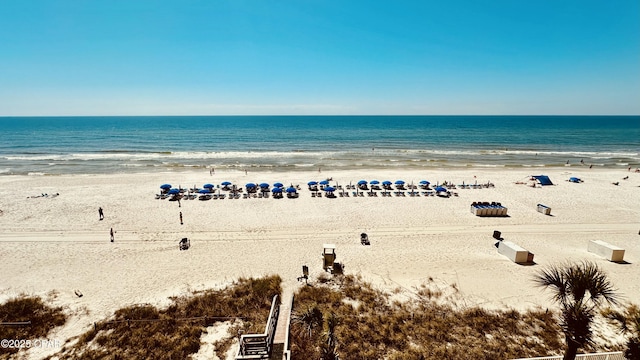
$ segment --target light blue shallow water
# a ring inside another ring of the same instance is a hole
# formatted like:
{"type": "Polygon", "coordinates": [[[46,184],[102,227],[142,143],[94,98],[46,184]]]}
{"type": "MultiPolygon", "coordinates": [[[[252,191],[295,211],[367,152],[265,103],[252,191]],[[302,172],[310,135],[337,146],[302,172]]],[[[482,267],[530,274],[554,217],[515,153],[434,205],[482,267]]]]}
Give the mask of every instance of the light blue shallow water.
{"type": "Polygon", "coordinates": [[[564,166],[567,161],[605,167],[640,167],[640,116],[341,116],[203,116],[199,117],[32,117],[0,118],[0,175],[21,174],[45,174],[143,172],[170,169],[175,170],[206,167],[280,171],[288,171],[321,167],[325,168],[440,167],[492,167],[564,166]]]}

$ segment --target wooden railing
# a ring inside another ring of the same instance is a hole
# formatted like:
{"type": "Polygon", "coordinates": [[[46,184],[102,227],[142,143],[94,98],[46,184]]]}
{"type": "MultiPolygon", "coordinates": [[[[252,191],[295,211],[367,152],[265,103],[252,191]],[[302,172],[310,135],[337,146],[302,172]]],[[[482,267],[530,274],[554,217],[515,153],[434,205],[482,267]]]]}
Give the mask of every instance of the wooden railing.
{"type": "Polygon", "coordinates": [[[287,318],[286,335],[285,341],[284,345],[283,360],[290,360],[291,356],[290,345],[289,343],[290,339],[290,335],[291,316],[291,312],[293,309],[294,300],[294,296],[292,293],[289,308],[289,313],[287,318]]]}
{"type": "MultiPolygon", "coordinates": [[[[606,353],[602,353],[580,354],[576,355],[576,359],[585,360],[626,360],[622,352],[608,352],[606,353]]],[[[514,360],[559,360],[563,359],[563,356],[545,356],[547,357],[524,358],[518,359],[514,360]]]]}
{"type": "Polygon", "coordinates": [[[240,348],[235,360],[252,359],[259,359],[268,358],[271,352],[279,311],[280,300],[278,295],[274,295],[270,312],[267,322],[264,334],[249,334],[241,335],[240,342],[240,348]]]}

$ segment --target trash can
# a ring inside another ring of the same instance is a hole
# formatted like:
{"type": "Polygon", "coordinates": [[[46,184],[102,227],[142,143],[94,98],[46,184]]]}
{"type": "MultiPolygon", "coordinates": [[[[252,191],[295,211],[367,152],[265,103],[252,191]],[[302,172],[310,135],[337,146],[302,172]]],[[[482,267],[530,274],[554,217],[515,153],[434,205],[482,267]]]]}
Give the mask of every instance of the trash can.
{"type": "Polygon", "coordinates": [[[503,239],[501,237],[501,232],[496,230],[494,230],[493,234],[493,238],[499,240],[503,239]]]}

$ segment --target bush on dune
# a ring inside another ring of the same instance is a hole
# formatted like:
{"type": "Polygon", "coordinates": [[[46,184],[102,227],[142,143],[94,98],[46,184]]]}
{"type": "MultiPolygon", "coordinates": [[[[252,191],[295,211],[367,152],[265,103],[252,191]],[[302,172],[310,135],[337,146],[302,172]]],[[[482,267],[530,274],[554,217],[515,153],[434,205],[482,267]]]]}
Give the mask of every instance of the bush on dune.
{"type": "MultiPolygon", "coordinates": [[[[46,338],[49,331],[58,326],[64,325],[67,317],[60,307],[52,307],[45,304],[41,297],[23,296],[10,299],[0,306],[0,322],[7,323],[29,321],[30,326],[0,326],[0,339],[27,339],[34,340],[40,338],[46,338]]],[[[19,348],[0,347],[0,355],[11,354],[18,352],[19,348]]]]}
{"type": "Polygon", "coordinates": [[[233,329],[235,333],[220,341],[221,347],[226,349],[237,331],[241,329],[248,333],[263,332],[266,319],[269,313],[273,296],[281,293],[281,279],[278,275],[259,278],[242,278],[230,286],[220,290],[208,290],[195,293],[191,295],[172,298],[173,303],[165,309],[159,309],[151,305],[136,305],[117,310],[112,318],[98,323],[95,327],[79,337],[79,341],[71,348],[65,349],[53,357],[63,359],[184,359],[199,351],[201,336],[205,330],[206,326],[232,318],[242,319],[233,329]]]}
{"type": "Polygon", "coordinates": [[[349,275],[304,287],[296,294],[291,327],[291,344],[293,359],[321,358],[327,337],[327,318],[331,316],[337,319],[332,330],[335,341],[335,351],[342,359],[504,359],[537,356],[541,354],[557,354],[562,350],[561,333],[555,314],[540,310],[521,313],[514,310],[492,311],[477,307],[461,307],[417,295],[413,300],[402,301],[392,300],[392,295],[376,289],[354,276],[349,275]],[[316,309],[315,321],[324,321],[324,326],[309,326],[308,309],[316,309]]]}

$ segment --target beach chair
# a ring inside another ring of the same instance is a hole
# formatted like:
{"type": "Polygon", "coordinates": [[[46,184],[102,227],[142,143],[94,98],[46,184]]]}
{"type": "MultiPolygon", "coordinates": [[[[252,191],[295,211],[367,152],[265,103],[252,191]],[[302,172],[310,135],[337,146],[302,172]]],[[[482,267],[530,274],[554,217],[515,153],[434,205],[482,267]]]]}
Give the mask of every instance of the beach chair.
{"type": "Polygon", "coordinates": [[[190,240],[187,238],[182,238],[179,243],[179,250],[186,250],[190,248],[190,240]]]}
{"type": "Polygon", "coordinates": [[[308,281],[309,273],[309,269],[307,265],[303,265],[302,267],[303,271],[303,275],[297,278],[298,281],[300,281],[304,279],[306,283],[308,281]]]}
{"type": "Polygon", "coordinates": [[[370,245],[370,240],[369,242],[368,235],[365,233],[361,233],[361,244],[364,245],[370,245]]]}

